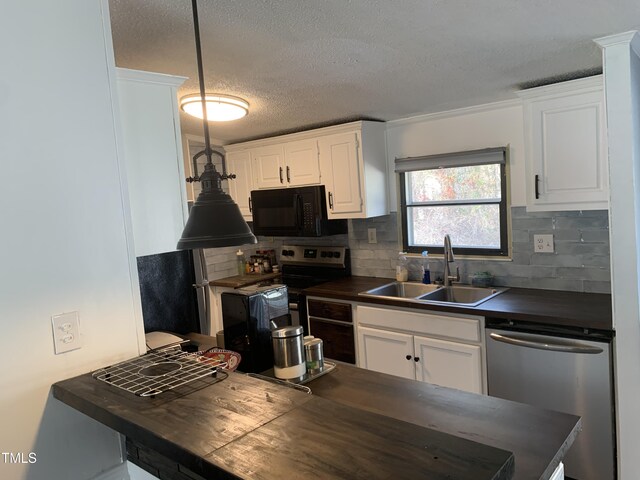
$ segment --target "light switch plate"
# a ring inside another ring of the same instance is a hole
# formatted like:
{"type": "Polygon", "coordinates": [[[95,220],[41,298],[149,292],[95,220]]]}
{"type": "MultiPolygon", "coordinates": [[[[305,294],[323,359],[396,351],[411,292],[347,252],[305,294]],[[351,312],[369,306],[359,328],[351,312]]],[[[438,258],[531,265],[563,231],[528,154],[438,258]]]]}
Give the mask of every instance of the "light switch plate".
{"type": "Polygon", "coordinates": [[[376,228],[368,228],[368,243],[373,244],[377,243],[377,233],[376,228]]]}
{"type": "Polygon", "coordinates": [[[534,252],[539,253],[554,253],[554,242],[552,234],[540,234],[538,235],[534,235],[534,252]]]}
{"type": "Polygon", "coordinates": [[[79,316],[77,311],[70,312],[52,316],[52,323],[54,343],[54,349],[56,355],[81,348],[82,344],[79,329],[79,316]]]}

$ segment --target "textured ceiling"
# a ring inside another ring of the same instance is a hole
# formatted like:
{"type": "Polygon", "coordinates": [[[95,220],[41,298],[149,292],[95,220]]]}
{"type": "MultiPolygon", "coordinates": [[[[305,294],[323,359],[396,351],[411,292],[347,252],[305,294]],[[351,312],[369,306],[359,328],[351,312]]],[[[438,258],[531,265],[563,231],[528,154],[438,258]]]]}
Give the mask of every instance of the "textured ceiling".
{"type": "MultiPolygon", "coordinates": [[[[241,96],[251,104],[249,116],[230,123],[212,123],[211,136],[227,143],[363,118],[389,120],[512,98],[513,92],[525,85],[595,73],[601,69],[600,51],[591,39],[640,28],[640,1],[632,0],[418,0],[198,0],[207,91],[241,96]]],[[[190,0],[109,0],[117,66],[190,77],[181,89],[180,96],[198,91],[191,4],[190,0]]],[[[183,132],[202,135],[199,121],[180,114],[183,132]]]]}

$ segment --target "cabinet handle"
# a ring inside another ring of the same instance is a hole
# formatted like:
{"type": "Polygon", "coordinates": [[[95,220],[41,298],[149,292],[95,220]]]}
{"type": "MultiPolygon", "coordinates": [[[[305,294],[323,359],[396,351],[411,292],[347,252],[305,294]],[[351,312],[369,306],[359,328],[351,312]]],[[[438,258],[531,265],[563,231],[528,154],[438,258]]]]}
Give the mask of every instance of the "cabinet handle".
{"type": "Polygon", "coordinates": [[[421,361],[420,360],[420,357],[414,357],[414,361],[417,362],[421,361]]]}
{"type": "Polygon", "coordinates": [[[279,167],[279,175],[280,183],[283,183],[283,171],[282,167],[279,167]]]}
{"type": "Polygon", "coordinates": [[[405,356],[406,360],[411,360],[412,358],[412,356],[408,354],[408,355],[405,356]]]}
{"type": "Polygon", "coordinates": [[[332,211],[333,209],[333,195],[330,191],[329,193],[329,206],[332,211]]]}
{"type": "Polygon", "coordinates": [[[535,199],[539,199],[540,195],[539,188],[539,175],[537,174],[536,173],[534,181],[535,199]]]}
{"type": "Polygon", "coordinates": [[[290,168],[288,165],[286,168],[286,172],[287,182],[290,183],[290,168]]]}
{"type": "Polygon", "coordinates": [[[252,202],[251,197],[248,197],[248,199],[249,211],[252,212],[252,202]]]}

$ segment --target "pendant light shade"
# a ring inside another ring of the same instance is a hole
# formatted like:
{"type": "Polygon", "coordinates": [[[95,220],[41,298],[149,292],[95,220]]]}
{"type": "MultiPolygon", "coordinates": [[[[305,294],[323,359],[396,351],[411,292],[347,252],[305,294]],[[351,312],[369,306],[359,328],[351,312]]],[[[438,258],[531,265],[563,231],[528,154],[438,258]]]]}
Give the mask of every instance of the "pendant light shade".
{"type": "MultiPolygon", "coordinates": [[[[177,249],[213,248],[249,244],[258,242],[244,220],[238,206],[233,201],[230,196],[219,189],[203,189],[196,201],[191,208],[188,220],[183,232],[182,237],[178,242],[177,249]]],[[[200,178],[204,182],[203,178],[210,174],[205,165],[205,171],[200,178]]]]}
{"type": "Polygon", "coordinates": [[[238,206],[233,201],[230,196],[223,191],[221,185],[221,180],[234,179],[235,175],[226,173],[224,156],[210,147],[209,129],[205,104],[204,79],[197,9],[197,0],[192,0],[198,73],[199,80],[201,109],[203,116],[203,126],[205,141],[205,149],[193,156],[193,166],[194,176],[187,178],[188,182],[200,181],[202,188],[200,194],[191,209],[182,236],[177,245],[178,250],[202,248],[213,248],[257,243],[257,240],[244,220],[238,206]],[[212,161],[212,154],[221,156],[223,173],[218,173],[212,161]],[[204,154],[207,159],[202,175],[198,176],[197,159],[204,154]]]}
{"type": "MultiPolygon", "coordinates": [[[[227,95],[206,93],[205,98],[207,117],[209,121],[217,121],[221,122],[239,119],[247,115],[248,113],[249,104],[244,100],[240,98],[227,95]]],[[[202,104],[202,100],[200,94],[192,94],[184,96],[180,100],[180,107],[186,113],[200,119],[204,119],[202,104]]]]}

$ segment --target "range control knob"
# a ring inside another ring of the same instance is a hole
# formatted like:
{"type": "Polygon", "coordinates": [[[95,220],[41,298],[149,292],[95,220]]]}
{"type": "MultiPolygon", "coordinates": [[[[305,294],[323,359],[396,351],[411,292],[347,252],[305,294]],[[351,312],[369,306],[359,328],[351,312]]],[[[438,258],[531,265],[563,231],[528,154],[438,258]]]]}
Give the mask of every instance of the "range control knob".
{"type": "Polygon", "coordinates": [[[288,251],[283,249],[281,252],[282,257],[283,256],[287,256],[288,255],[288,251]]]}
{"type": "Polygon", "coordinates": [[[288,250],[287,254],[288,256],[292,256],[292,258],[295,254],[294,250],[288,250]]]}
{"type": "Polygon", "coordinates": [[[322,251],[320,255],[322,257],[320,258],[324,258],[327,257],[327,253],[326,251],[322,251]]]}
{"type": "Polygon", "coordinates": [[[336,258],[340,258],[341,255],[339,251],[335,251],[334,253],[333,251],[333,257],[336,258]]]}

